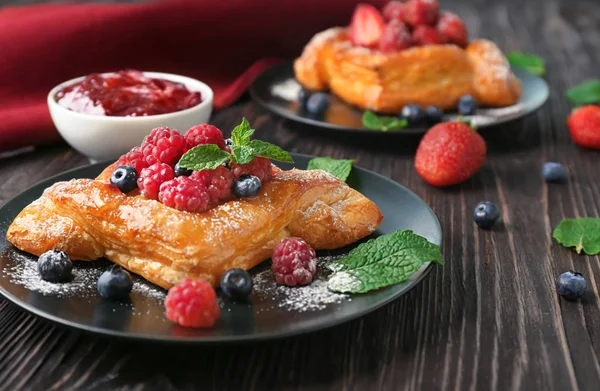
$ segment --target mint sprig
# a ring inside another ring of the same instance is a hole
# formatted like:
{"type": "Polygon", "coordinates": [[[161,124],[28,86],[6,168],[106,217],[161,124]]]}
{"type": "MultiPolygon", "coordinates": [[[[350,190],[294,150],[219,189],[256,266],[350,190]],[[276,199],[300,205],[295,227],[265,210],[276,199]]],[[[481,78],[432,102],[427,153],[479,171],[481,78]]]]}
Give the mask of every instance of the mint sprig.
{"type": "Polygon", "coordinates": [[[222,150],[215,144],[206,144],[195,147],[191,149],[183,155],[179,162],[179,166],[185,168],[196,171],[209,170],[215,169],[229,160],[231,155],[227,152],[222,150]]]}
{"type": "Polygon", "coordinates": [[[398,231],[372,239],[360,245],[351,251],[348,255],[333,262],[328,267],[334,272],[328,282],[328,288],[333,291],[343,293],[363,293],[406,281],[407,279],[427,262],[434,262],[443,265],[444,263],[439,246],[432,243],[423,237],[416,234],[409,230],[398,231]]]}
{"type": "Polygon", "coordinates": [[[512,52],[507,55],[508,62],[514,66],[520,67],[525,69],[529,72],[535,75],[539,76],[543,76],[546,72],[545,63],[544,59],[538,56],[530,54],[519,52],[512,52]]]}
{"type": "Polygon", "coordinates": [[[574,106],[578,106],[590,104],[600,104],[600,78],[595,80],[591,80],[584,82],[569,89],[566,93],[566,97],[574,106]]]}
{"type": "Polygon", "coordinates": [[[241,146],[249,145],[251,136],[254,134],[255,130],[251,128],[249,123],[246,118],[242,118],[242,123],[234,128],[232,132],[232,141],[234,145],[241,146]]]}
{"type": "Polygon", "coordinates": [[[596,255],[600,253],[600,218],[575,218],[573,219],[565,219],[560,222],[553,232],[553,238],[566,247],[574,247],[578,255],[582,251],[588,255],[596,255]]]}
{"type": "Polygon", "coordinates": [[[395,117],[389,116],[380,116],[368,110],[363,113],[362,119],[362,123],[365,128],[375,130],[389,131],[400,130],[407,126],[407,121],[404,119],[399,119],[395,117]]]}
{"type": "Polygon", "coordinates": [[[310,170],[314,170],[319,169],[330,173],[338,178],[343,181],[346,181],[351,171],[354,160],[340,159],[334,159],[330,157],[318,157],[310,160],[307,169],[310,170]]]}

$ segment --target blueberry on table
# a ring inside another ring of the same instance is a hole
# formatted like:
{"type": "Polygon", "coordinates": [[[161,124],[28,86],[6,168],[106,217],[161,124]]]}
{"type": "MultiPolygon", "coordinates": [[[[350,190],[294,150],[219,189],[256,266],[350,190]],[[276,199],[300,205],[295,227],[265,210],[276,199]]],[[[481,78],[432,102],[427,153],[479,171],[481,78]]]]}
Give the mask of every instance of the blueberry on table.
{"type": "Polygon", "coordinates": [[[174,168],[174,171],[175,177],[185,176],[189,176],[191,175],[193,171],[189,169],[179,166],[179,163],[177,163],[174,168]]]}
{"type": "Polygon", "coordinates": [[[298,92],[298,97],[297,95],[298,101],[302,106],[305,106],[307,102],[307,101],[311,94],[305,89],[304,88],[300,88],[298,92]]]}
{"type": "Polygon", "coordinates": [[[415,126],[420,125],[424,123],[426,118],[426,113],[424,109],[420,105],[416,104],[410,104],[403,107],[401,111],[400,117],[407,120],[408,126],[415,126]]]}
{"type": "Polygon", "coordinates": [[[464,95],[458,100],[457,110],[459,114],[466,115],[474,115],[478,107],[477,102],[473,96],[469,95],[464,95]]]}
{"type": "Polygon", "coordinates": [[[556,281],[556,285],[557,293],[562,296],[569,300],[576,300],[582,297],[586,290],[586,281],[582,274],[577,272],[571,271],[563,273],[558,277],[556,281]]]}
{"type": "Polygon", "coordinates": [[[484,201],[479,203],[478,203],[474,210],[473,215],[474,221],[480,228],[485,229],[491,229],[493,225],[497,222],[500,216],[500,211],[498,207],[493,203],[489,201],[484,201]]]}
{"type": "Polygon", "coordinates": [[[133,190],[137,187],[138,173],[134,167],[124,165],[116,168],[113,172],[110,178],[110,182],[118,187],[123,193],[127,193],[133,190]]]}
{"type": "Polygon", "coordinates": [[[563,182],[566,178],[566,171],[564,167],[560,163],[554,162],[545,162],[542,167],[542,175],[546,182],[563,182]]]}
{"type": "Polygon", "coordinates": [[[37,269],[39,274],[43,280],[51,282],[65,282],[70,280],[73,266],[72,262],[67,253],[57,249],[53,249],[46,252],[39,256],[37,263],[37,269]]]}
{"type": "Polygon", "coordinates": [[[243,174],[233,182],[232,191],[237,197],[244,198],[248,198],[255,197],[259,192],[261,188],[261,182],[259,178],[255,176],[248,174],[243,174]]]}
{"type": "Polygon", "coordinates": [[[123,299],[127,298],[133,287],[133,280],[129,272],[128,272],[117,265],[113,265],[110,269],[105,271],[100,277],[97,282],[97,288],[100,295],[105,298],[115,300],[123,299]]]}
{"type": "Polygon", "coordinates": [[[435,106],[430,106],[425,109],[425,110],[427,121],[429,125],[434,125],[438,123],[442,122],[443,116],[443,111],[439,108],[435,106]]]}
{"type": "Polygon", "coordinates": [[[329,106],[329,101],[327,95],[323,93],[318,92],[313,94],[309,96],[306,102],[306,109],[310,114],[315,116],[323,114],[329,106]]]}
{"type": "Polygon", "coordinates": [[[223,293],[235,300],[244,300],[251,294],[253,287],[253,280],[247,271],[239,268],[233,268],[226,272],[221,279],[220,284],[223,293]]]}

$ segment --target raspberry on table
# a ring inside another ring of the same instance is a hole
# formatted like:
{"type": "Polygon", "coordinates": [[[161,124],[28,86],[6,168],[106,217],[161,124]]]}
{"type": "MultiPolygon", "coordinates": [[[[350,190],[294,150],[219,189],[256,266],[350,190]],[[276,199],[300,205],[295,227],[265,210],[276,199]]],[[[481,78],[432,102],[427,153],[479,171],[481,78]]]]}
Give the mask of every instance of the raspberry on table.
{"type": "Polygon", "coordinates": [[[169,165],[165,163],[156,163],[151,166],[143,169],[137,183],[139,189],[142,195],[149,199],[158,199],[160,185],[165,182],[171,180],[175,177],[173,168],[169,165]]]}
{"type": "Polygon", "coordinates": [[[416,45],[424,46],[427,45],[443,44],[447,42],[446,37],[440,34],[436,28],[429,26],[422,25],[417,27],[416,27],[412,34],[412,38],[416,45]]]}
{"type": "Polygon", "coordinates": [[[290,286],[303,285],[307,285],[311,283],[316,272],[317,260],[315,250],[306,243],[303,239],[295,237],[284,238],[274,247],[272,258],[272,269],[276,282],[279,284],[290,286]]]}
{"type": "Polygon", "coordinates": [[[163,183],[160,185],[158,198],[160,202],[167,206],[183,211],[192,212],[202,212],[208,210],[210,206],[210,197],[205,186],[189,177],[181,176],[163,183]]]}
{"type": "Polygon", "coordinates": [[[138,147],[134,147],[127,153],[119,158],[117,162],[116,167],[125,166],[129,166],[133,167],[137,171],[138,175],[140,174],[142,169],[147,167],[150,165],[146,161],[142,152],[141,148],[138,147]]]}
{"type": "Polygon", "coordinates": [[[148,165],[151,165],[157,163],[165,163],[172,166],[180,159],[184,151],[185,139],[183,135],[179,132],[166,127],[154,128],[151,133],[144,140],[141,146],[141,150],[148,165]]]}
{"type": "Polygon", "coordinates": [[[201,279],[196,280],[187,278],[183,278],[178,284],[169,289],[165,302],[166,315],[168,319],[184,327],[203,328],[211,327],[220,315],[220,308],[216,297],[216,293],[212,286],[205,280],[201,279]]]}
{"type": "Polygon", "coordinates": [[[222,132],[215,126],[207,124],[200,124],[202,125],[197,125],[191,128],[186,132],[185,139],[185,152],[194,147],[206,144],[214,144],[218,145],[220,149],[225,150],[225,141],[222,132]]]}
{"type": "Polygon", "coordinates": [[[233,173],[233,178],[237,178],[244,174],[250,174],[255,176],[259,178],[262,183],[264,183],[269,180],[272,176],[272,166],[270,160],[266,158],[262,157],[256,157],[249,163],[244,165],[240,165],[234,164],[231,169],[232,175],[233,173]]]}
{"type": "Polygon", "coordinates": [[[207,190],[211,203],[216,204],[221,200],[229,198],[231,196],[232,190],[233,176],[230,170],[223,166],[221,166],[213,170],[196,171],[191,174],[190,178],[202,184],[207,190]]]}
{"type": "Polygon", "coordinates": [[[417,26],[426,25],[430,26],[435,25],[438,18],[439,10],[439,6],[437,0],[410,0],[405,5],[403,11],[404,21],[416,29],[417,26]]]}
{"type": "Polygon", "coordinates": [[[437,30],[442,36],[446,37],[447,41],[463,48],[468,45],[468,32],[464,23],[456,14],[449,12],[442,12],[437,25],[437,30]]]}

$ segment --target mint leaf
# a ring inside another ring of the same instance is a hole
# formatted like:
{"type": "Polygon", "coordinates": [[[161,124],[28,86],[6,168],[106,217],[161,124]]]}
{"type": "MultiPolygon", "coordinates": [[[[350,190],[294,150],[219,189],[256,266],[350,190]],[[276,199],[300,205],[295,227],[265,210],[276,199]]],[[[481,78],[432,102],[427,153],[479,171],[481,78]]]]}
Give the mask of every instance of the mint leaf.
{"type": "Polygon", "coordinates": [[[343,181],[346,181],[351,171],[354,160],[336,159],[329,157],[318,157],[310,160],[307,169],[310,170],[320,169],[330,173],[338,178],[343,181]]]}
{"type": "Polygon", "coordinates": [[[566,97],[573,105],[577,106],[600,103],[600,80],[591,80],[586,82],[585,82],[571,88],[566,92],[566,97]]]}
{"type": "Polygon", "coordinates": [[[231,155],[227,152],[222,150],[215,144],[206,144],[204,145],[196,146],[185,153],[179,161],[179,166],[185,168],[196,171],[215,169],[230,159],[231,155]]]}
{"type": "Polygon", "coordinates": [[[250,144],[250,138],[254,132],[246,118],[242,118],[242,123],[234,128],[232,132],[232,140],[234,145],[244,146],[250,144]]]}
{"type": "Polygon", "coordinates": [[[266,142],[258,140],[251,140],[248,146],[252,149],[253,156],[258,156],[267,158],[279,161],[293,163],[293,160],[290,154],[281,148],[273,144],[266,142]]]}
{"type": "Polygon", "coordinates": [[[535,75],[539,76],[543,76],[546,72],[545,65],[545,61],[541,57],[534,55],[518,52],[512,52],[506,56],[511,65],[523,68],[529,72],[535,75]]]}
{"type": "Polygon", "coordinates": [[[404,119],[399,119],[395,117],[389,116],[379,116],[372,112],[368,110],[364,112],[362,119],[363,126],[369,129],[376,130],[390,131],[404,129],[407,125],[407,121],[404,119]]]}
{"type": "Polygon", "coordinates": [[[439,246],[416,234],[409,230],[402,230],[372,239],[360,245],[354,249],[346,256],[333,262],[329,267],[335,273],[329,278],[328,287],[332,291],[344,293],[363,293],[405,281],[425,263],[431,261],[444,265],[439,246]]]}
{"type": "Polygon", "coordinates": [[[566,247],[574,247],[578,255],[583,250],[586,255],[595,255],[600,253],[600,218],[576,218],[574,219],[565,219],[557,226],[553,232],[553,238],[566,247]]]}
{"type": "Polygon", "coordinates": [[[253,149],[249,145],[241,146],[235,144],[231,147],[231,151],[235,162],[241,165],[247,164],[251,162],[254,158],[256,156],[253,149]]]}

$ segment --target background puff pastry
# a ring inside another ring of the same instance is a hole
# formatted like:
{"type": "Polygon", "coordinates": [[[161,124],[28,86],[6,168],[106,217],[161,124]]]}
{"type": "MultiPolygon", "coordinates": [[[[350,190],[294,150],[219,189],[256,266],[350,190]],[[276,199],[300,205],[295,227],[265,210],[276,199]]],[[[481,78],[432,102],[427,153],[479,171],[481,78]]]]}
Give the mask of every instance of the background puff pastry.
{"type": "Polygon", "coordinates": [[[493,42],[486,40],[475,40],[465,49],[452,45],[432,45],[416,47],[393,53],[385,53],[351,45],[346,28],[337,27],[319,33],[307,44],[301,56],[294,63],[295,77],[308,90],[330,90],[345,101],[364,109],[396,114],[407,104],[415,103],[425,107],[431,105],[446,109],[455,108],[460,97],[466,94],[473,95],[481,106],[501,107],[515,104],[521,96],[521,86],[500,49],[493,42]]]}
{"type": "Polygon", "coordinates": [[[197,214],[179,211],[139,195],[125,195],[105,180],[111,166],[96,180],[81,179],[57,183],[47,189],[42,196],[24,209],[7,230],[7,240],[20,249],[38,256],[51,248],[59,248],[78,260],[92,260],[105,257],[156,284],[167,289],[185,277],[206,279],[214,285],[218,284],[223,273],[234,267],[249,269],[270,257],[274,246],[282,237],[299,236],[316,249],[334,249],[350,244],[374,232],[384,217],[374,203],[333,176],[320,170],[310,171],[299,170],[279,171],[263,187],[259,196],[253,199],[238,199],[224,203],[206,212],[197,214]]]}

